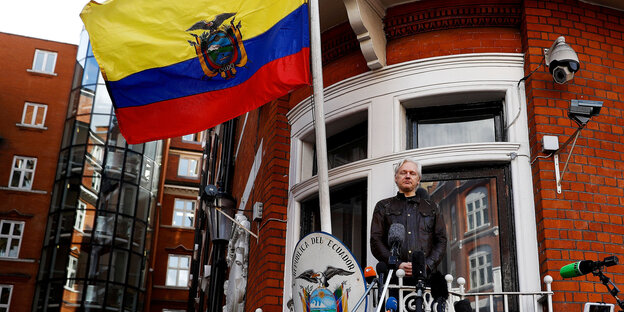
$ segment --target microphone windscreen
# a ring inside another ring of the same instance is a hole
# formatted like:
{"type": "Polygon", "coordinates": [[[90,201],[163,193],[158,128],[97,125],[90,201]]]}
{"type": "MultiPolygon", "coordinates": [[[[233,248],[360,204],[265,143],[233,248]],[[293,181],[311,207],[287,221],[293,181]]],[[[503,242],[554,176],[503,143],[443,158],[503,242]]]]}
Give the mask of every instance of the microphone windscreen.
{"type": "Polygon", "coordinates": [[[434,299],[435,300],[439,298],[446,300],[448,299],[449,293],[445,278],[442,273],[436,271],[431,274],[430,282],[431,286],[431,294],[434,299]]]}
{"type": "Polygon", "coordinates": [[[405,238],[405,229],[403,225],[398,223],[394,223],[390,226],[388,234],[388,244],[392,246],[393,245],[399,243],[397,244],[402,244],[405,238]]]}
{"type": "Polygon", "coordinates": [[[385,307],[386,311],[392,311],[394,312],[398,310],[398,303],[397,299],[393,297],[389,297],[386,301],[386,303],[385,307]]]}
{"type": "Polygon", "coordinates": [[[387,264],[383,262],[378,262],[376,266],[376,270],[379,277],[380,276],[387,274],[388,270],[387,264]]]}
{"type": "Polygon", "coordinates": [[[364,269],[364,275],[366,280],[369,284],[373,282],[373,281],[376,277],[377,273],[375,271],[372,266],[369,266],[364,269]]]}
{"type": "Polygon", "coordinates": [[[414,278],[418,280],[418,279],[422,280],[426,278],[426,272],[425,259],[424,252],[422,251],[416,251],[416,252],[412,254],[412,274],[414,278]]]}
{"type": "Polygon", "coordinates": [[[582,260],[584,261],[580,261],[578,268],[582,275],[584,275],[592,272],[594,268],[594,262],[590,260],[582,260]]]}

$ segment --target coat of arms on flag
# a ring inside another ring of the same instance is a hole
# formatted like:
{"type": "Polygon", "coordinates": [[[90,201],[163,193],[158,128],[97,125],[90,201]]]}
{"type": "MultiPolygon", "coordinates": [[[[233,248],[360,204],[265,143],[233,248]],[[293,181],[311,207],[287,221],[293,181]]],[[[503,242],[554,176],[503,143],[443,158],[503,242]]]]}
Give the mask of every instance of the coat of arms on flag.
{"type": "Polygon", "coordinates": [[[216,16],[213,20],[208,22],[204,20],[198,22],[186,30],[194,37],[194,41],[188,41],[194,48],[205,75],[210,78],[214,77],[219,73],[223,79],[231,79],[236,73],[236,67],[242,67],[246,65],[247,61],[247,56],[243,42],[241,31],[241,22],[235,25],[235,13],[223,13],[216,16]],[[231,18],[229,24],[222,25],[224,21],[231,18]],[[196,34],[191,31],[202,30],[201,34],[196,34]]]}

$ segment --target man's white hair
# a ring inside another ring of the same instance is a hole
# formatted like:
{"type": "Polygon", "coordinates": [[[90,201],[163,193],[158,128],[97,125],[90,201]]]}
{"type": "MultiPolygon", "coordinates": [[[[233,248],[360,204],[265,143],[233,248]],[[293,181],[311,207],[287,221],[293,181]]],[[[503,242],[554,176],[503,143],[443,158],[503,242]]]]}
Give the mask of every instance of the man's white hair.
{"type": "Polygon", "coordinates": [[[404,158],[399,164],[395,166],[395,176],[398,175],[399,169],[406,163],[412,163],[416,165],[417,169],[417,173],[420,179],[421,177],[422,179],[422,165],[418,162],[410,158],[404,158]]]}

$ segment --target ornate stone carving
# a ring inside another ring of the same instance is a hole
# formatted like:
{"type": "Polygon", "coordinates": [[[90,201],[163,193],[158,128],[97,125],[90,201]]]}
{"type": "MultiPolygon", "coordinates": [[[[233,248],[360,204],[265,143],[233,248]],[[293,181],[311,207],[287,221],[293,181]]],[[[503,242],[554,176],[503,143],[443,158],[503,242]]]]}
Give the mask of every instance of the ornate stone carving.
{"type": "MultiPolygon", "coordinates": [[[[249,233],[236,224],[233,225],[231,237],[228,244],[228,252],[226,260],[229,268],[229,278],[224,284],[224,290],[226,297],[226,303],[223,308],[223,312],[244,312],[245,300],[244,302],[247,282],[249,243],[249,233]]],[[[246,228],[250,230],[250,223],[245,216],[241,214],[236,214],[235,219],[246,228]]]]}
{"type": "Polygon", "coordinates": [[[369,68],[372,69],[379,69],[386,65],[386,36],[384,32],[383,18],[385,14],[385,9],[379,0],[344,0],[345,5],[351,26],[357,37],[363,54],[369,68]]]}
{"type": "Polygon", "coordinates": [[[385,20],[386,28],[385,30],[388,40],[430,31],[468,27],[519,27],[521,19],[521,9],[519,1],[508,1],[508,3],[497,3],[474,5],[448,4],[444,2],[433,2],[441,7],[435,7],[431,5],[423,5],[417,2],[406,5],[393,8],[393,10],[388,12],[385,20]],[[440,5],[447,5],[443,7],[440,5]]]}

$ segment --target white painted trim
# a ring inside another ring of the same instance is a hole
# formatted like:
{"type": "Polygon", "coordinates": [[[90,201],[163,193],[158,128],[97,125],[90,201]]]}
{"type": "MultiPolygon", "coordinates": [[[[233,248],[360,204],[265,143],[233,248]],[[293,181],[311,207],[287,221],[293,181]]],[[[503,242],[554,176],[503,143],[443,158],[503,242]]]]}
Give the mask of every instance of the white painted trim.
{"type": "Polygon", "coordinates": [[[263,147],[263,141],[261,140],[253,162],[243,194],[241,197],[239,207],[239,211],[243,211],[245,208],[250,195],[254,185],[257,175],[262,163],[263,147]]]}
{"type": "MultiPolygon", "coordinates": [[[[522,53],[485,53],[445,56],[411,61],[390,66],[343,80],[325,89],[325,112],[329,123],[364,109],[368,109],[369,137],[369,158],[329,170],[329,184],[335,185],[366,176],[368,180],[367,216],[369,228],[374,204],[380,199],[391,196],[397,191],[393,182],[393,165],[406,157],[411,157],[420,161],[424,167],[443,164],[457,165],[482,162],[508,163],[511,170],[513,208],[516,236],[516,252],[524,256],[518,259],[518,272],[524,272],[519,277],[520,291],[538,291],[540,287],[538,253],[527,115],[524,86],[517,83],[524,75],[524,61],[522,53]],[[469,99],[471,95],[477,99],[493,97],[503,101],[506,124],[519,113],[518,119],[507,129],[508,141],[478,144],[462,144],[405,150],[405,105],[418,106],[420,101],[426,101],[425,105],[430,106],[439,98],[458,94],[469,99]]],[[[292,292],[291,287],[292,279],[290,275],[292,251],[299,238],[299,201],[316,192],[317,184],[315,177],[302,178],[302,156],[305,152],[301,139],[313,131],[312,116],[309,98],[296,105],[287,115],[291,128],[291,156],[289,178],[288,222],[287,226],[284,289],[284,312],[292,292]]],[[[366,265],[374,265],[376,261],[368,249],[366,265]]]]}

